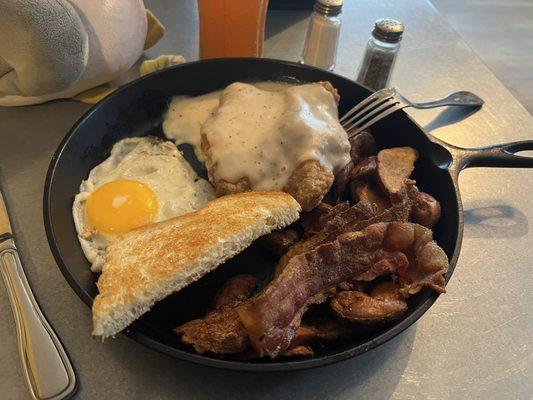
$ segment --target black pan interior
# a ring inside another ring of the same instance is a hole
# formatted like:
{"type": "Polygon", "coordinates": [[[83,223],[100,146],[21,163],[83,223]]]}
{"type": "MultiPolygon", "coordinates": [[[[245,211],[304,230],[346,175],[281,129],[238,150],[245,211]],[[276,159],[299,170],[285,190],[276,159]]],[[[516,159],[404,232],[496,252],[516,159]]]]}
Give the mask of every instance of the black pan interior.
{"type": "MultiPolygon", "coordinates": [[[[322,70],[281,61],[261,59],[227,59],[185,64],[147,76],[119,90],[89,111],[65,137],[51,163],[45,188],[44,209],[46,230],[53,253],[68,282],[84,302],[90,305],[97,292],[95,284],[97,276],[91,273],[78,242],[71,214],[72,202],[82,180],[86,178],[91,169],[108,157],[113,144],[126,137],[152,135],[162,136],[161,123],[169,102],[174,95],[198,95],[218,90],[235,81],[294,80],[303,82],[330,81],[341,94],[340,114],[370,94],[369,90],[349,80],[322,70]]],[[[261,250],[259,246],[254,246],[194,284],[161,302],[128,329],[127,333],[135,339],[158,350],[176,357],[208,365],[233,369],[266,370],[298,369],[329,363],[361,353],[382,343],[404,330],[425,312],[437,297],[429,290],[421,292],[412,298],[410,310],[402,321],[374,332],[366,333],[347,342],[338,342],[319,350],[313,359],[297,361],[271,361],[241,362],[220,360],[193,354],[190,349],[181,345],[171,330],[178,324],[203,315],[208,308],[215,292],[228,276],[249,271],[265,282],[271,275],[275,259],[261,250]]],[[[451,176],[445,168],[450,156],[446,151],[430,142],[422,130],[401,111],[374,126],[373,132],[381,148],[404,145],[416,147],[420,153],[415,176],[420,189],[434,195],[441,203],[443,212],[441,220],[435,229],[436,238],[454,264],[460,230],[460,207],[456,190],[451,176]]],[[[191,149],[186,146],[182,148],[188,158],[192,157],[191,149]]]]}

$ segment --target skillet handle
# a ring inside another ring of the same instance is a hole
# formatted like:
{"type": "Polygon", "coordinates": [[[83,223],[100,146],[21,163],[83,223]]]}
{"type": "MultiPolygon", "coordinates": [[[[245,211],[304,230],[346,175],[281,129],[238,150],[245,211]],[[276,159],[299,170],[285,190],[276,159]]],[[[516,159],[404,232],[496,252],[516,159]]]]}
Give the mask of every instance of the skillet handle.
{"type": "Polygon", "coordinates": [[[533,157],[515,155],[516,152],[528,150],[533,150],[533,140],[526,140],[478,148],[466,149],[468,148],[455,148],[455,158],[458,164],[459,171],[467,168],[476,167],[496,167],[519,168],[533,168],[533,157]]]}

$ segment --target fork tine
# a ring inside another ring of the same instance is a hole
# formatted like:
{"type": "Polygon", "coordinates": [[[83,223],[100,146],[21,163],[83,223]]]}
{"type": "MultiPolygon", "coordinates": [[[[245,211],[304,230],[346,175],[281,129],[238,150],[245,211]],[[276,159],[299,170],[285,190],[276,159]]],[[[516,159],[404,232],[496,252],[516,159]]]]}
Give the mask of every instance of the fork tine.
{"type": "Polygon", "coordinates": [[[341,124],[348,118],[356,112],[360,110],[366,106],[366,105],[374,102],[380,99],[381,98],[380,94],[377,92],[369,96],[359,103],[357,104],[344,115],[339,121],[341,124]]]}
{"type": "Polygon", "coordinates": [[[384,110],[396,105],[400,102],[394,98],[389,98],[382,104],[376,107],[366,114],[357,120],[350,124],[346,124],[343,126],[347,132],[353,129],[354,127],[359,126],[375,116],[382,114],[384,110]]]}
{"type": "Polygon", "coordinates": [[[342,127],[348,126],[351,124],[355,124],[355,121],[360,120],[366,116],[364,115],[370,112],[371,112],[380,106],[385,103],[385,104],[390,100],[390,96],[386,98],[382,98],[374,100],[374,101],[363,108],[356,114],[351,117],[347,120],[341,123],[342,127]]]}
{"type": "Polygon", "coordinates": [[[393,96],[396,91],[396,88],[386,88],[388,89],[383,89],[375,92],[371,95],[366,98],[351,109],[339,120],[341,124],[355,112],[359,110],[363,107],[370,103],[380,99],[384,99],[393,96]]]}
{"type": "MultiPolygon", "coordinates": [[[[356,127],[358,128],[354,131],[352,132],[347,131],[348,133],[348,137],[352,137],[356,135],[362,131],[380,120],[393,113],[401,109],[402,109],[401,105],[398,103],[387,109],[360,127],[356,127]]],[[[355,127],[353,127],[349,129],[353,129],[355,127]]]]}

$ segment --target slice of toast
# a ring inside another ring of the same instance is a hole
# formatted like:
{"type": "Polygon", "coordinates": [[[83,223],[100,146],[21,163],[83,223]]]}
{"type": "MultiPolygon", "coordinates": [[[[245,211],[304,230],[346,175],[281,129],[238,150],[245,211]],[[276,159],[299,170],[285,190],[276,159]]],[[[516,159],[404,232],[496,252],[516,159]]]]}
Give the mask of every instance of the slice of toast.
{"type": "Polygon", "coordinates": [[[225,196],[209,202],[200,210],[168,220],[138,228],[121,236],[108,247],[105,262],[97,284],[99,292],[93,303],[93,335],[104,337],[113,336],[150,309],[156,302],[194,282],[246,248],[257,238],[279,228],[286,227],[299,217],[300,206],[290,195],[280,192],[255,191],[225,196]]]}

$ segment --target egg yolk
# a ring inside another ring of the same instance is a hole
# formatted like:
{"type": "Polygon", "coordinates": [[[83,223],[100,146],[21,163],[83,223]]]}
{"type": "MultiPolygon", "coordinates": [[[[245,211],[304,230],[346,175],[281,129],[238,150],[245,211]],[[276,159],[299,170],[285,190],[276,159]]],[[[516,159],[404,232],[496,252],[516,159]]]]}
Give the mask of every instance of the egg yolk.
{"type": "Polygon", "coordinates": [[[158,206],[156,196],[148,186],[141,182],[134,180],[121,179],[109,182],[101,186],[91,193],[86,202],[86,213],[90,224],[99,231],[114,234],[123,233],[135,228],[152,222],[156,215],[158,206]]]}

